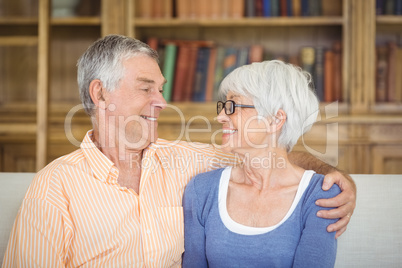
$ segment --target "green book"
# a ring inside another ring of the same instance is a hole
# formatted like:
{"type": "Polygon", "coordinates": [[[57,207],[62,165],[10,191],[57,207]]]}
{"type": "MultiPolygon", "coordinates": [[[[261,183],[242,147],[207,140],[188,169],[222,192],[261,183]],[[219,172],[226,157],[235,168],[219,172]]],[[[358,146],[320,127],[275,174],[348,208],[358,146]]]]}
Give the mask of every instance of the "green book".
{"type": "Polygon", "coordinates": [[[167,102],[171,101],[172,94],[173,88],[173,84],[175,67],[176,57],[177,47],[174,43],[170,43],[166,45],[165,50],[165,54],[163,68],[163,74],[165,78],[167,81],[165,85],[163,87],[163,96],[167,102]]]}

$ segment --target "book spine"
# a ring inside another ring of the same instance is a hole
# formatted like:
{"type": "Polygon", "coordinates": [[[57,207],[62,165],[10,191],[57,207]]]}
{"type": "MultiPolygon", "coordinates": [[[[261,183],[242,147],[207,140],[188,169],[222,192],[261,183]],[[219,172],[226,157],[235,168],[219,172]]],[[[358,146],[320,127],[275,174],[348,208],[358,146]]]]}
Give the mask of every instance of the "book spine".
{"type": "Polygon", "coordinates": [[[214,83],[214,89],[213,96],[213,100],[218,100],[219,98],[219,87],[221,82],[223,78],[224,70],[224,61],[226,52],[226,48],[222,46],[221,46],[217,48],[217,56],[215,68],[214,83]]]}
{"type": "Polygon", "coordinates": [[[334,99],[333,93],[334,91],[333,86],[334,76],[333,78],[334,69],[333,71],[334,61],[334,55],[332,50],[329,50],[325,51],[325,74],[324,95],[324,101],[327,102],[332,102],[334,99]]]}
{"type": "Polygon", "coordinates": [[[287,0],[280,0],[280,14],[282,17],[286,17],[287,15],[287,0]]]}
{"type": "Polygon", "coordinates": [[[341,101],[342,101],[342,48],[341,41],[335,41],[333,45],[334,59],[334,73],[333,78],[334,76],[333,88],[334,88],[333,92],[333,96],[334,100],[341,101]]]}
{"type": "Polygon", "coordinates": [[[280,15],[280,0],[271,0],[271,14],[274,18],[275,17],[280,15]]]}
{"type": "Polygon", "coordinates": [[[246,10],[246,14],[245,12],[246,17],[255,17],[255,1],[253,0],[245,0],[246,2],[245,1],[246,7],[245,6],[246,10]]]}
{"type": "Polygon", "coordinates": [[[293,0],[292,2],[293,12],[293,16],[301,16],[301,0],[293,0]]]}
{"type": "Polygon", "coordinates": [[[175,66],[176,58],[176,54],[177,48],[175,44],[167,44],[165,50],[165,58],[163,68],[163,74],[165,78],[167,81],[163,87],[163,96],[167,102],[171,101],[172,96],[173,84],[175,66]]]}
{"type": "Polygon", "coordinates": [[[376,0],[376,15],[383,15],[384,13],[384,8],[385,4],[384,0],[376,0]]]}
{"type": "Polygon", "coordinates": [[[315,52],[314,73],[314,82],[317,94],[317,98],[318,97],[320,101],[327,101],[326,97],[326,82],[324,85],[324,79],[327,80],[326,77],[324,78],[325,74],[324,71],[326,67],[327,62],[326,61],[326,57],[324,61],[325,53],[324,47],[319,46],[315,48],[315,52]]]}
{"type": "Polygon", "coordinates": [[[208,66],[209,52],[210,52],[209,48],[199,48],[198,50],[196,68],[194,75],[194,80],[192,96],[192,101],[199,102],[205,101],[206,88],[207,72],[208,66]]]}
{"type": "Polygon", "coordinates": [[[214,85],[215,79],[215,71],[217,56],[217,48],[215,47],[211,47],[209,54],[207,77],[206,87],[205,100],[207,102],[209,102],[213,100],[214,85]]]}
{"type": "Polygon", "coordinates": [[[263,16],[266,17],[270,17],[271,15],[271,0],[264,0],[263,3],[263,16]]]}
{"type": "Polygon", "coordinates": [[[376,69],[376,101],[379,102],[385,102],[387,97],[387,71],[388,67],[387,65],[388,53],[387,49],[388,50],[386,46],[379,46],[375,49],[377,50],[376,69]]]}
{"type": "Polygon", "coordinates": [[[191,101],[193,92],[193,88],[195,76],[196,66],[197,62],[198,50],[199,49],[197,45],[191,45],[193,44],[189,45],[190,49],[190,54],[188,58],[186,59],[188,62],[188,71],[182,97],[183,101],[191,101]]]}
{"type": "MultiPolygon", "coordinates": [[[[396,72],[395,72],[397,56],[397,46],[395,42],[389,42],[388,45],[388,62],[387,83],[387,101],[392,102],[396,101],[395,100],[395,96],[396,88],[395,89],[396,83],[396,72]]],[[[402,72],[401,74],[398,75],[402,75],[402,72]]]]}
{"type": "Polygon", "coordinates": [[[183,101],[182,97],[182,93],[184,89],[185,85],[185,81],[188,74],[188,63],[189,53],[190,47],[186,44],[181,44],[178,48],[176,66],[175,70],[174,83],[173,91],[172,96],[172,100],[175,102],[183,101]]]}
{"type": "Polygon", "coordinates": [[[395,0],[395,4],[394,2],[395,8],[395,15],[402,15],[402,0],[395,0]]]}
{"type": "Polygon", "coordinates": [[[398,47],[397,49],[396,56],[397,60],[396,61],[396,66],[395,71],[396,75],[395,90],[395,101],[401,103],[402,101],[402,75],[399,74],[402,74],[402,47],[398,47]]]}

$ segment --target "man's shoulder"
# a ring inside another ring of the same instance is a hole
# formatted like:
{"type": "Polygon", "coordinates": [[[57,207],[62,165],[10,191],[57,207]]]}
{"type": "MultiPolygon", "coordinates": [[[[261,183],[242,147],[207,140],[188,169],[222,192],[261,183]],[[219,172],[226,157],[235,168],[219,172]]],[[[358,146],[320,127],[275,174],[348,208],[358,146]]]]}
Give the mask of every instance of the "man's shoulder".
{"type": "Polygon", "coordinates": [[[188,153],[197,152],[214,152],[218,150],[214,145],[198,142],[190,142],[186,141],[178,140],[171,141],[162,139],[158,139],[156,143],[154,145],[155,148],[162,151],[175,152],[175,151],[180,152],[190,152],[188,153]]]}

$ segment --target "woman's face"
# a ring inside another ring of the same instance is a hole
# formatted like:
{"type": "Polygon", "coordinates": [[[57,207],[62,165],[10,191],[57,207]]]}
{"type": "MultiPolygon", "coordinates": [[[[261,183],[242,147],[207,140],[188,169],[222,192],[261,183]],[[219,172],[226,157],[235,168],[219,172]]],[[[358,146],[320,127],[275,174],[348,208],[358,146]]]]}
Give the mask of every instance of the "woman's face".
{"type": "Polygon", "coordinates": [[[253,102],[251,98],[229,91],[226,97],[226,103],[223,103],[224,107],[218,115],[217,119],[222,125],[222,148],[225,152],[238,153],[244,153],[252,150],[264,148],[268,146],[269,137],[268,133],[269,123],[267,119],[259,116],[255,108],[234,106],[234,113],[228,115],[229,111],[230,105],[241,105],[254,106],[253,102]],[[230,101],[234,101],[231,104],[230,101]]]}

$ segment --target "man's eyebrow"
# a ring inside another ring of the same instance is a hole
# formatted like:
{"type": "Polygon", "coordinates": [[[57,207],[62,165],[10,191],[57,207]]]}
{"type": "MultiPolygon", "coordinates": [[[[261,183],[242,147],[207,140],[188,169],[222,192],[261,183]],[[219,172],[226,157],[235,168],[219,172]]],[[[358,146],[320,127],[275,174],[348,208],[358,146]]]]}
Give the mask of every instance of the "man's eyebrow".
{"type": "MultiPolygon", "coordinates": [[[[151,84],[155,83],[155,81],[151,79],[143,77],[139,77],[138,76],[137,81],[148,83],[153,83],[151,84]]],[[[163,84],[166,84],[167,82],[166,78],[165,80],[164,78],[163,84]]]]}

